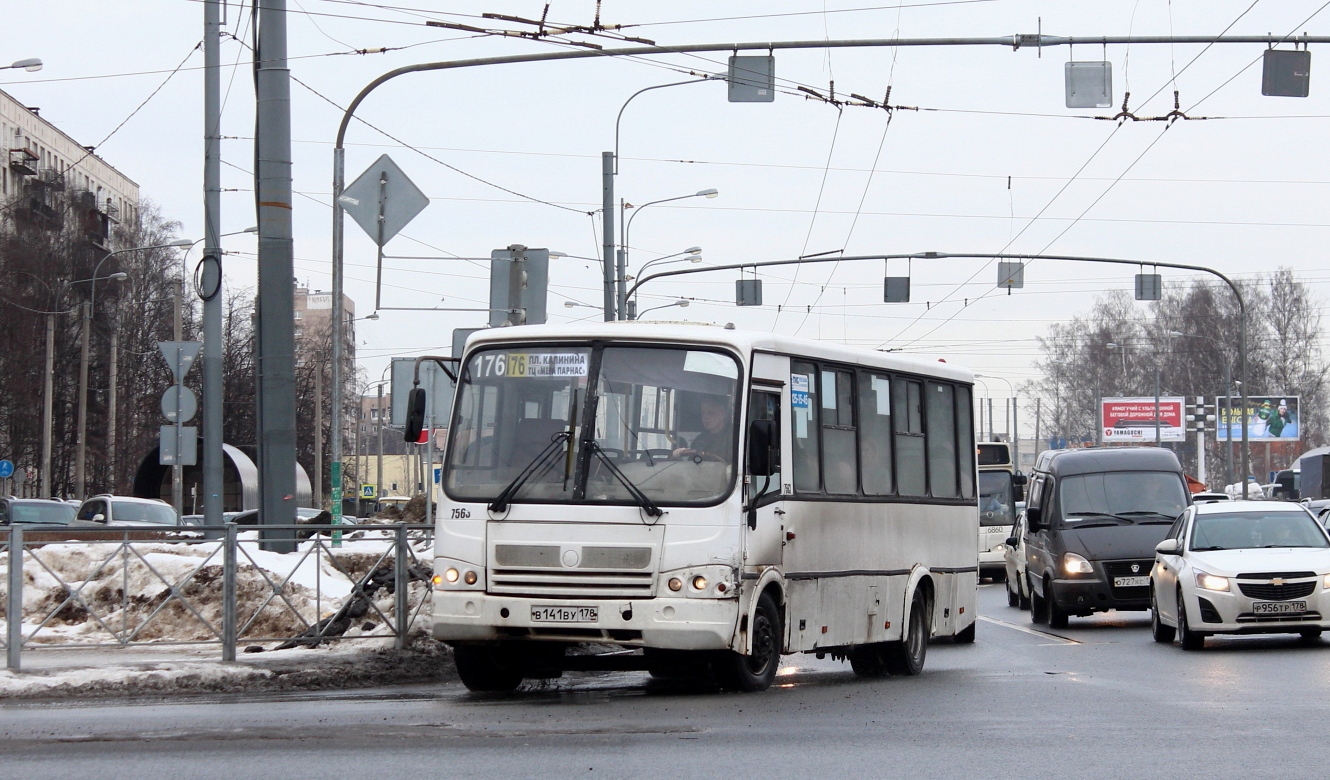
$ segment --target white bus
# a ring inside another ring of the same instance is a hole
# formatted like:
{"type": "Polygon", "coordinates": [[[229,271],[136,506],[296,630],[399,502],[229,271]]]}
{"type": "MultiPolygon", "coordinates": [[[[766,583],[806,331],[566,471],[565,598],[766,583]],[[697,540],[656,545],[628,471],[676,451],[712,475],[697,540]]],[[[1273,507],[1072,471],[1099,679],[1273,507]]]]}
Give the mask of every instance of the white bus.
{"type": "Polygon", "coordinates": [[[470,337],[460,368],[437,515],[432,623],[434,636],[452,645],[460,678],[471,690],[512,691],[524,678],[557,677],[565,670],[589,668],[648,669],[655,675],[712,673],[723,687],[756,692],[772,684],[782,654],[803,652],[849,660],[858,675],[918,674],[931,635],[973,641],[977,580],[977,494],[971,372],[951,365],[771,334],[692,325],[622,322],[572,326],[529,326],[484,330],[470,337]],[[643,651],[596,656],[565,652],[578,643],[606,643],[643,651]]]}
{"type": "Polygon", "coordinates": [[[997,580],[1005,577],[1006,571],[1005,555],[1006,549],[1005,540],[1010,537],[1016,517],[1016,503],[1024,500],[1023,487],[1027,478],[1018,472],[1012,456],[1012,446],[1006,442],[980,442],[977,446],[979,481],[979,518],[978,547],[980,576],[997,580]]]}

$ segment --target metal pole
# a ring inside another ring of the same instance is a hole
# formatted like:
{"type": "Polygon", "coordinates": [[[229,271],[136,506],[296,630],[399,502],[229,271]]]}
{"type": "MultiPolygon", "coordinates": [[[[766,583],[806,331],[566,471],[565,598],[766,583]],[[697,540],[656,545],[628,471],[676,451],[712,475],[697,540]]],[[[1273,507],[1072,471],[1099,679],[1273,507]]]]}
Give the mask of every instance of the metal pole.
{"type": "Polygon", "coordinates": [[[1018,402],[1017,398],[1014,394],[1011,401],[1012,417],[1012,443],[1013,461],[1017,471],[1020,471],[1020,437],[1017,414],[1018,402]]]}
{"type": "Polygon", "coordinates": [[[8,525],[9,545],[6,617],[7,631],[6,641],[7,657],[7,669],[17,673],[20,669],[22,638],[22,628],[23,546],[23,526],[16,524],[8,525]]]}
{"type": "Polygon", "coordinates": [[[83,500],[86,496],[86,438],[87,416],[87,392],[90,328],[91,324],[91,303],[83,303],[81,307],[82,319],[78,400],[78,424],[75,475],[76,498],[83,500]]]}
{"type": "Polygon", "coordinates": [[[991,396],[987,398],[988,414],[988,426],[989,432],[988,441],[995,441],[994,426],[994,418],[993,401],[991,396]]]}
{"type": "MultiPolygon", "coordinates": [[[[434,413],[433,404],[431,401],[427,421],[428,438],[425,447],[426,460],[425,479],[425,522],[433,522],[433,502],[434,494],[433,471],[434,437],[434,413]]],[[[430,399],[434,398],[434,385],[437,373],[437,366],[431,366],[427,379],[427,392],[430,399]]]]}
{"type": "Polygon", "coordinates": [[[1225,439],[1224,463],[1225,469],[1225,486],[1233,484],[1232,461],[1233,443],[1231,426],[1233,417],[1231,368],[1226,359],[1224,363],[1225,375],[1226,403],[1226,412],[1224,417],[1226,434],[1225,439]]]}
{"type": "Polygon", "coordinates": [[[1036,416],[1035,425],[1035,460],[1037,464],[1038,455],[1041,450],[1041,430],[1042,412],[1041,405],[1042,397],[1036,396],[1036,408],[1035,412],[1036,416]]]}
{"type": "Polygon", "coordinates": [[[1161,374],[1158,359],[1156,359],[1155,366],[1155,418],[1154,422],[1155,434],[1155,447],[1161,446],[1160,396],[1161,392],[1161,374]]]}
{"type": "Polygon", "coordinates": [[[616,287],[614,275],[615,251],[614,224],[614,175],[615,157],[613,152],[602,152],[602,214],[603,236],[603,277],[604,291],[603,300],[605,321],[612,321],[616,319],[616,287]]]}
{"type": "MultiPolygon", "coordinates": [[[[256,197],[259,220],[257,309],[258,313],[259,385],[260,522],[265,525],[293,525],[295,520],[296,427],[294,386],[293,279],[290,78],[287,60],[286,0],[259,0],[256,63],[256,197]]],[[[340,354],[342,317],[340,273],[333,276],[334,392],[340,391],[340,354]]],[[[294,549],[292,532],[286,531],[281,544],[271,549],[294,549]]],[[[340,459],[340,441],[334,424],[334,459],[340,459]]],[[[334,480],[339,476],[339,461],[334,461],[334,480]]]]}
{"type": "Polygon", "coordinates": [[[408,600],[409,578],[409,557],[407,553],[408,542],[405,523],[398,523],[395,530],[396,534],[394,568],[396,635],[395,645],[397,649],[404,649],[409,628],[409,605],[408,600]]]}
{"type": "MultiPolygon", "coordinates": [[[[333,420],[339,419],[338,411],[343,404],[342,353],[345,323],[344,318],[343,291],[344,213],[339,199],[345,187],[344,150],[339,143],[334,151],[333,202],[332,322],[331,369],[331,404],[333,420]]],[[[331,483],[330,487],[334,498],[331,509],[333,525],[340,524],[341,512],[341,481],[342,433],[335,421],[330,430],[329,441],[331,483]]],[[[382,262],[381,258],[378,264],[381,273],[382,262]]]]}
{"type": "Polygon", "coordinates": [[[50,498],[54,496],[51,475],[53,425],[53,385],[54,363],[55,318],[54,313],[48,313],[46,319],[46,349],[44,378],[41,479],[41,497],[50,498]]]}
{"type": "Polygon", "coordinates": [[[323,430],[322,407],[323,403],[322,376],[322,366],[317,364],[314,368],[314,400],[315,414],[314,437],[314,472],[312,506],[322,509],[323,459],[323,430]]]}
{"type": "MultiPolygon", "coordinates": [[[[176,401],[174,430],[176,459],[172,467],[172,503],[178,522],[183,513],[183,467],[181,463],[183,424],[180,406],[180,399],[183,392],[184,380],[183,370],[176,384],[176,401]]],[[[176,279],[174,286],[175,309],[174,326],[174,340],[179,343],[183,338],[183,279],[176,279]]],[[[179,354],[176,361],[179,362],[179,354]]]]}
{"type": "Polygon", "coordinates": [[[222,253],[220,245],[221,201],[220,55],[221,7],[219,0],[205,0],[204,73],[204,195],[205,217],[204,249],[205,275],[215,271],[215,288],[209,290],[211,279],[204,279],[205,291],[213,294],[203,300],[202,397],[203,456],[202,458],[204,525],[214,526],[222,524],[224,468],[224,430],[222,340],[223,303],[222,282],[222,253]]]}
{"type": "Polygon", "coordinates": [[[376,485],[376,502],[381,500],[383,495],[383,436],[384,426],[383,383],[380,381],[378,389],[378,398],[377,402],[378,416],[377,466],[376,485]]]}
{"type": "Polygon", "coordinates": [[[226,522],[225,526],[223,556],[223,606],[222,629],[223,662],[234,662],[236,657],[237,631],[236,581],[237,575],[237,536],[238,526],[233,522],[226,522]]]}
{"type": "Polygon", "coordinates": [[[117,394],[118,372],[118,330],[113,318],[111,325],[109,356],[109,371],[107,417],[107,491],[114,494],[119,492],[116,478],[117,430],[117,394]]]}
{"type": "Polygon", "coordinates": [[[1197,397],[1198,416],[1201,418],[1198,422],[1198,429],[1196,432],[1196,440],[1198,467],[1197,468],[1197,479],[1204,484],[1207,482],[1205,443],[1204,430],[1200,429],[1205,427],[1204,415],[1204,397],[1197,397]]]}

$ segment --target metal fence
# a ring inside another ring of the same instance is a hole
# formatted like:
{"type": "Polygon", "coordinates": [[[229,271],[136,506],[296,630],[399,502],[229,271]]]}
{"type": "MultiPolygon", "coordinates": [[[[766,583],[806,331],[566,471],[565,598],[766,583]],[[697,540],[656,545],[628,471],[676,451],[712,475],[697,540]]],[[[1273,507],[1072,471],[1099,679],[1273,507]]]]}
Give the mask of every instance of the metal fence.
{"type": "Polygon", "coordinates": [[[223,660],[235,661],[237,646],[279,643],[281,647],[311,646],[334,640],[393,638],[401,649],[417,617],[428,614],[433,536],[431,525],[340,525],[335,527],[303,525],[251,527],[228,524],[222,529],[196,529],[184,533],[147,528],[77,528],[50,530],[19,526],[0,528],[0,582],[5,583],[3,645],[9,670],[19,670],[23,651],[47,648],[148,647],[179,645],[220,645],[223,660]],[[415,605],[411,604],[412,582],[422,582],[415,605]]]}

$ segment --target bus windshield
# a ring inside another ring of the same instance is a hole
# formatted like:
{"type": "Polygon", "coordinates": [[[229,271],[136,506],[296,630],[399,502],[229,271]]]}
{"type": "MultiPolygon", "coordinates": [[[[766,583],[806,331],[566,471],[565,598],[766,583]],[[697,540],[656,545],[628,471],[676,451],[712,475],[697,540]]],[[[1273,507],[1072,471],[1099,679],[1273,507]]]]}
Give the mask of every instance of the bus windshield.
{"type": "Polygon", "coordinates": [[[979,476],[980,500],[980,526],[1003,526],[1013,524],[1015,519],[1014,506],[1012,500],[1012,475],[1010,471],[980,471],[979,476]]]}
{"type": "Polygon", "coordinates": [[[728,494],[734,481],[737,438],[739,364],[730,354],[714,350],[676,347],[571,345],[559,346],[483,348],[470,355],[460,378],[456,416],[450,433],[445,488],[456,500],[493,501],[503,495],[507,502],[636,504],[642,496],[659,505],[702,505],[716,503],[728,494]]]}

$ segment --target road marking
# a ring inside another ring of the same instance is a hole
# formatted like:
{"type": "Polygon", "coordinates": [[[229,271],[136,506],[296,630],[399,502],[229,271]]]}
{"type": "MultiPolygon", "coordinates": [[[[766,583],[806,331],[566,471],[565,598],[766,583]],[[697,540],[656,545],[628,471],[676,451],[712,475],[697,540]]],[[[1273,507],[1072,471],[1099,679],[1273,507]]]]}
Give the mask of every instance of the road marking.
{"type": "Polygon", "coordinates": [[[1056,643],[1076,645],[1083,644],[1082,642],[1055,634],[1011,623],[991,617],[981,615],[978,619],[1029,634],[1043,638],[1050,638],[1058,641],[1056,643]]]}

